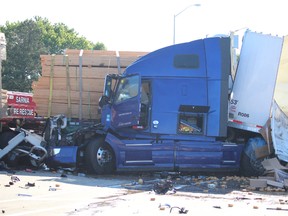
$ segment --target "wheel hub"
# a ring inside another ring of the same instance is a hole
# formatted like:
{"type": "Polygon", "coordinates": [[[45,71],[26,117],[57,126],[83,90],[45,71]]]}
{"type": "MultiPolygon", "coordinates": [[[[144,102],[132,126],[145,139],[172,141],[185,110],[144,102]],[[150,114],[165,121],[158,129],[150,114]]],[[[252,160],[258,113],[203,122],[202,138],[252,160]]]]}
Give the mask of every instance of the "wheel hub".
{"type": "Polygon", "coordinates": [[[110,151],[102,148],[99,148],[97,152],[97,161],[100,166],[104,166],[107,163],[111,161],[112,157],[110,152],[108,152],[110,151]]]}

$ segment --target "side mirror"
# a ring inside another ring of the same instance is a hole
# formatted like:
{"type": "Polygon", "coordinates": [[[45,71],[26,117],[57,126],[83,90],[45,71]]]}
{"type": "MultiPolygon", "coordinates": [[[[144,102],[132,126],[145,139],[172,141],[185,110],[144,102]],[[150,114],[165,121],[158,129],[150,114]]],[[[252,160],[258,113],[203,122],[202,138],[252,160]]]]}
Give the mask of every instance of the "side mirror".
{"type": "Polygon", "coordinates": [[[108,97],[104,95],[102,95],[99,100],[99,107],[101,107],[101,108],[105,105],[110,104],[110,102],[108,97]]]}

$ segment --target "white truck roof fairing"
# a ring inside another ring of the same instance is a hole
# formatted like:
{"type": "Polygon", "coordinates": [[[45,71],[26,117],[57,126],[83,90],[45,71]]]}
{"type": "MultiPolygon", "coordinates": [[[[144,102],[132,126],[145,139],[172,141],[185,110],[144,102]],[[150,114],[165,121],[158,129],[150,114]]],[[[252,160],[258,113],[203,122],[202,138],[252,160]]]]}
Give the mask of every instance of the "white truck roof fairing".
{"type": "Polygon", "coordinates": [[[267,121],[270,117],[273,100],[275,86],[283,43],[283,38],[249,31],[246,31],[244,36],[240,54],[240,58],[229,102],[229,120],[228,125],[232,127],[255,132],[259,132],[259,129],[264,126],[267,121]]]}

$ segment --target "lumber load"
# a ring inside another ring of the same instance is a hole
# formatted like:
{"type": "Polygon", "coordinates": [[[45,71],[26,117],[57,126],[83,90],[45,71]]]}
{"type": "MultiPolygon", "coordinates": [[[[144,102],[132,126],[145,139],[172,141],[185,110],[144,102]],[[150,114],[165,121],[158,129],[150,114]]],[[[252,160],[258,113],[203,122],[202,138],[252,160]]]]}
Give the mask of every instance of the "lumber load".
{"type": "Polygon", "coordinates": [[[39,116],[49,117],[64,113],[70,119],[75,118],[85,120],[95,120],[100,118],[98,110],[98,103],[99,99],[103,93],[104,81],[107,74],[113,74],[122,73],[126,68],[128,66],[140,57],[147,54],[147,52],[119,51],[91,50],[77,50],[67,49],[63,55],[40,55],[42,70],[42,74],[37,81],[33,82],[32,86],[33,90],[33,99],[36,104],[36,109],[39,116]]]}
{"type": "Polygon", "coordinates": [[[6,115],[7,107],[7,90],[1,89],[1,114],[0,118],[6,115]]]}
{"type": "Polygon", "coordinates": [[[3,103],[7,103],[7,90],[1,89],[1,102],[3,103]]]}

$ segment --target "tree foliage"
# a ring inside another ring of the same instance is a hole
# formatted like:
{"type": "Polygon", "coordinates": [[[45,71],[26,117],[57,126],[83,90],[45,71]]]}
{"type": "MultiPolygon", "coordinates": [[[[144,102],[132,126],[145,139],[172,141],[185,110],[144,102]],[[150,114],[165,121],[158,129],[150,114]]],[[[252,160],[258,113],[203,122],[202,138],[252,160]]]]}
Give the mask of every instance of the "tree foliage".
{"type": "Polygon", "coordinates": [[[41,74],[41,70],[40,54],[63,54],[66,49],[88,49],[105,50],[105,44],[98,42],[95,44],[84,37],[79,35],[75,30],[70,28],[62,23],[51,24],[46,18],[36,17],[32,19],[28,19],[24,21],[12,23],[8,22],[4,26],[0,26],[0,32],[4,32],[6,40],[7,60],[2,62],[2,84],[3,88],[12,91],[30,92],[32,89],[32,84],[41,74]]]}

